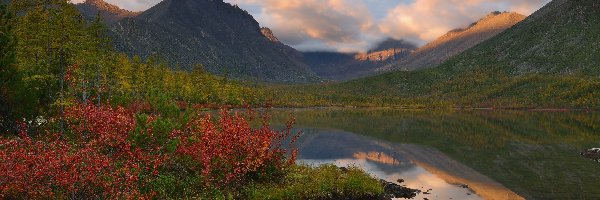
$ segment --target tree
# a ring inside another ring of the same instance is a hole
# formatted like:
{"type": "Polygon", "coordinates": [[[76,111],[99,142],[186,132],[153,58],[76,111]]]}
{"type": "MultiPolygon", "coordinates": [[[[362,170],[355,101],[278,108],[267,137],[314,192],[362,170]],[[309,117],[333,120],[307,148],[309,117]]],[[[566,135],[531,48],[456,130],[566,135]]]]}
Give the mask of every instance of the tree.
{"type": "Polygon", "coordinates": [[[4,4],[0,4],[0,125],[1,131],[8,131],[11,127],[13,119],[13,112],[11,108],[13,108],[13,94],[15,91],[14,87],[19,79],[16,67],[16,38],[13,31],[13,18],[12,14],[4,4]]]}

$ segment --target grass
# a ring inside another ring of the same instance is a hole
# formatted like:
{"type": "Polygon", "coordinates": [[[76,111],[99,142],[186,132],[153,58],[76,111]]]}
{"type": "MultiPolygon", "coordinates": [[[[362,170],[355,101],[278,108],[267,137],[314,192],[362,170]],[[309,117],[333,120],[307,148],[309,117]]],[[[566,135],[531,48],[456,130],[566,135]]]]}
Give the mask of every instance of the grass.
{"type": "Polygon", "coordinates": [[[247,187],[246,191],[247,195],[247,199],[255,200],[276,199],[287,199],[291,200],[300,199],[374,199],[380,196],[384,193],[381,183],[360,169],[353,167],[343,170],[333,165],[324,165],[317,167],[313,167],[302,165],[296,165],[291,168],[280,182],[268,183],[256,183],[247,187]]]}

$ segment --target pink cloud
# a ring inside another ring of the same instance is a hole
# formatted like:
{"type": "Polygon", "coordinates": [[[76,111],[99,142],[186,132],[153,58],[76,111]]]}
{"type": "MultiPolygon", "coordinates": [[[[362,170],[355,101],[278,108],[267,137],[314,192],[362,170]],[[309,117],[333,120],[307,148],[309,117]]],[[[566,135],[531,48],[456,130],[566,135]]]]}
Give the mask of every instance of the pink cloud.
{"type": "MultiPolygon", "coordinates": [[[[300,50],[317,50],[364,51],[378,41],[390,37],[398,39],[405,39],[421,44],[436,38],[453,29],[466,26],[493,11],[513,11],[528,15],[544,5],[551,0],[224,0],[232,4],[239,4],[240,8],[247,9],[254,16],[261,25],[271,28],[280,40],[300,50]]],[[[126,9],[136,11],[142,11],[158,3],[161,0],[104,0],[126,9]]],[[[85,0],[73,0],[74,4],[85,0]]]]}
{"type": "Polygon", "coordinates": [[[402,38],[421,43],[432,40],[455,28],[463,27],[471,23],[493,11],[502,11],[517,12],[523,14],[528,15],[545,5],[550,0],[530,0],[526,1],[520,0],[416,0],[409,4],[403,4],[399,5],[389,12],[386,18],[379,23],[379,29],[385,34],[397,38],[402,38]]]}

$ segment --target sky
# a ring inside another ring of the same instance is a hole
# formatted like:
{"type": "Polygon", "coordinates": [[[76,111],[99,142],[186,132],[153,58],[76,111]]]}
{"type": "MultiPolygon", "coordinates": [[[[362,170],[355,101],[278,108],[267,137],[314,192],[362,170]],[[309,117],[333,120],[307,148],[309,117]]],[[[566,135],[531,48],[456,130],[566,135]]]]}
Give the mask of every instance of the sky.
{"type": "MultiPolygon", "coordinates": [[[[388,38],[403,39],[421,46],[453,29],[465,27],[493,11],[503,11],[516,12],[526,15],[530,15],[551,0],[223,0],[247,10],[264,27],[270,28],[281,41],[301,51],[337,51],[346,52],[367,51],[379,42],[388,38]]],[[[132,11],[142,11],[160,2],[160,0],[104,0],[107,2],[132,11]]],[[[76,3],[84,0],[72,0],[76,3]]]]}

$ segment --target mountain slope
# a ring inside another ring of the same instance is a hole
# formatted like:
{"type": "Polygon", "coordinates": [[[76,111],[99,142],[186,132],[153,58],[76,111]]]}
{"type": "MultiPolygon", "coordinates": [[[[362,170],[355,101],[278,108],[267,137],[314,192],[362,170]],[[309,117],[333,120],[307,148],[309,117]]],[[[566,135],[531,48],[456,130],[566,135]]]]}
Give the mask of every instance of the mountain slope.
{"type": "Polygon", "coordinates": [[[109,4],[102,0],[87,0],[82,3],[76,4],[77,9],[82,13],[83,17],[89,20],[94,20],[99,13],[103,21],[106,25],[110,25],[115,23],[118,21],[123,19],[127,17],[133,17],[137,16],[140,12],[134,12],[122,9],[114,5],[109,4]]]}
{"type": "Polygon", "coordinates": [[[443,105],[447,106],[490,107],[583,108],[600,108],[600,42],[600,0],[554,0],[520,23],[492,38],[452,58],[436,68],[405,72],[400,71],[338,84],[298,87],[292,87],[289,93],[280,96],[289,95],[288,101],[279,104],[299,105],[308,102],[318,102],[320,106],[329,104],[340,105],[400,105],[433,107],[443,105]],[[291,92],[302,94],[295,96],[291,92]]]}
{"type": "Polygon", "coordinates": [[[324,78],[332,80],[347,80],[366,76],[374,74],[374,69],[384,66],[396,61],[403,59],[415,50],[416,46],[403,40],[387,39],[371,49],[367,52],[363,53],[349,53],[327,52],[304,52],[305,61],[316,74],[324,78]]]}
{"type": "Polygon", "coordinates": [[[141,55],[144,59],[155,54],[167,60],[172,65],[176,65],[190,70],[197,64],[202,64],[208,71],[237,78],[257,79],[262,81],[285,82],[310,82],[318,79],[302,61],[301,53],[292,48],[277,41],[272,41],[263,34],[259,25],[250,14],[236,6],[231,5],[220,0],[165,0],[134,18],[127,18],[115,24],[111,27],[116,48],[131,55],[141,55]]]}
{"type": "Polygon", "coordinates": [[[494,12],[463,29],[455,29],[420,48],[404,60],[384,67],[380,70],[386,71],[393,70],[411,70],[434,67],[442,63],[452,57],[472,47],[493,37],[511,27],[527,17],[518,13],[498,12],[494,12]]]}
{"type": "Polygon", "coordinates": [[[493,68],[514,76],[536,73],[541,74],[600,76],[600,1],[594,0],[554,0],[522,22],[491,40],[457,57],[451,62],[445,64],[446,68],[458,68],[468,70],[475,66],[493,68]]]}

